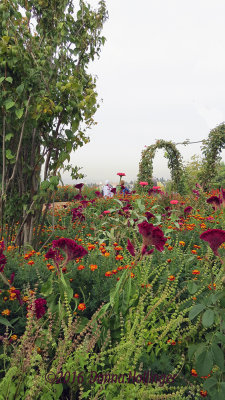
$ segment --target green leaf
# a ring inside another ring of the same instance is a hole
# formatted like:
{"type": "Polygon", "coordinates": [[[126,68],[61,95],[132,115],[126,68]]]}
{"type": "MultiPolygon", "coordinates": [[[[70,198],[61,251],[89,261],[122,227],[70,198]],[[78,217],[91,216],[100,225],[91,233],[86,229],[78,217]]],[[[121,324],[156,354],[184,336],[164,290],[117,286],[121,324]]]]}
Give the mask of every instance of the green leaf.
{"type": "Polygon", "coordinates": [[[0,83],[2,83],[5,79],[5,77],[0,77],[0,83]]]}
{"type": "Polygon", "coordinates": [[[5,80],[8,82],[12,83],[13,79],[12,77],[7,77],[5,80]]]}
{"type": "Polygon", "coordinates": [[[18,119],[20,119],[22,117],[24,109],[17,109],[15,112],[18,119]]]}
{"type": "Polygon", "coordinates": [[[121,310],[124,316],[129,306],[129,300],[130,300],[132,284],[131,279],[132,279],[130,275],[125,285],[123,290],[123,294],[122,301],[121,310]]]}
{"type": "Polygon", "coordinates": [[[17,94],[21,95],[24,89],[24,84],[23,83],[17,87],[16,90],[17,94]]]}
{"type": "Polygon", "coordinates": [[[207,349],[200,353],[201,354],[197,357],[196,364],[196,369],[199,375],[202,376],[206,376],[211,372],[213,365],[213,356],[211,350],[209,350],[207,349]]]}
{"type": "Polygon", "coordinates": [[[204,383],[204,389],[208,391],[210,393],[212,389],[216,387],[217,385],[217,379],[215,377],[211,377],[207,379],[204,383]]]}
{"type": "Polygon", "coordinates": [[[9,321],[7,319],[0,316],[0,324],[7,326],[10,326],[12,329],[13,327],[9,321]]]}
{"type": "Polygon", "coordinates": [[[15,102],[9,99],[7,100],[6,100],[4,104],[5,104],[6,110],[8,110],[14,106],[15,104],[15,102]]]}
{"type": "Polygon", "coordinates": [[[191,320],[195,318],[199,313],[205,309],[205,305],[201,304],[197,304],[193,306],[189,312],[189,317],[191,320]]]}
{"type": "Polygon", "coordinates": [[[10,140],[14,135],[12,133],[8,133],[5,137],[5,141],[10,141],[10,140]]]}
{"type": "Polygon", "coordinates": [[[209,309],[205,311],[202,317],[202,322],[203,326],[207,328],[208,327],[210,327],[214,322],[214,311],[209,309]]]}
{"type": "Polygon", "coordinates": [[[8,160],[12,160],[14,157],[12,154],[10,149],[7,149],[6,152],[6,157],[8,160]]]}
{"type": "Polygon", "coordinates": [[[46,181],[41,182],[41,189],[45,190],[49,187],[50,183],[51,182],[44,180],[46,181]]]}
{"type": "Polygon", "coordinates": [[[197,284],[193,281],[189,282],[188,283],[188,290],[190,294],[194,294],[199,288],[197,284]]]}
{"type": "Polygon", "coordinates": [[[216,344],[214,343],[211,348],[212,350],[213,358],[215,363],[221,370],[222,372],[224,369],[224,354],[220,347],[216,344]]]}
{"type": "Polygon", "coordinates": [[[52,284],[53,275],[51,275],[49,279],[42,285],[41,289],[41,293],[46,296],[50,295],[51,294],[53,289],[52,284]]]}

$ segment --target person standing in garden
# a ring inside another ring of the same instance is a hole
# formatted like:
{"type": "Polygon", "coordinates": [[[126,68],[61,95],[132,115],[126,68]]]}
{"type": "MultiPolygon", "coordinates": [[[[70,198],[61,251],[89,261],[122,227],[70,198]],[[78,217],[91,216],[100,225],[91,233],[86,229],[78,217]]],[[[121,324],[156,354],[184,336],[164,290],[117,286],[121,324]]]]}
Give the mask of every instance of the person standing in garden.
{"type": "Polygon", "coordinates": [[[110,184],[108,180],[106,180],[105,183],[104,187],[103,185],[103,189],[102,193],[104,197],[113,197],[113,193],[111,192],[112,186],[110,184]]]}
{"type": "Polygon", "coordinates": [[[125,181],[123,180],[121,180],[120,185],[120,193],[124,195],[125,195],[130,193],[129,189],[125,186],[125,181]]]}

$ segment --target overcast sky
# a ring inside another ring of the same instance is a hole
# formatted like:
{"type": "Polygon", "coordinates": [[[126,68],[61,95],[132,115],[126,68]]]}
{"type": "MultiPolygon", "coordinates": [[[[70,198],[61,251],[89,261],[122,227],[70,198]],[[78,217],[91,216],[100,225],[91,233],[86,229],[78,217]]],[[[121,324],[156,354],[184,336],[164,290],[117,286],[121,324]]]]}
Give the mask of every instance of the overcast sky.
{"type": "MultiPolygon", "coordinates": [[[[103,182],[108,178],[112,183],[117,181],[117,172],[125,172],[127,181],[136,180],[142,151],[147,146],[155,143],[156,139],[172,140],[176,143],[188,139],[195,141],[207,138],[209,131],[225,120],[225,0],[140,0],[107,0],[109,18],[104,27],[103,34],[107,40],[102,50],[100,59],[95,61],[90,67],[91,73],[98,76],[97,89],[100,98],[104,99],[94,118],[99,123],[89,131],[91,141],[75,152],[71,158],[73,164],[83,167],[81,171],[86,175],[84,182],[103,182]]],[[[168,178],[170,176],[163,150],[158,150],[154,162],[154,176],[168,178]]],[[[185,161],[189,161],[193,154],[201,154],[200,143],[178,147],[185,161]]],[[[64,174],[64,183],[72,183],[69,177],[64,174]]],[[[91,5],[97,1],[89,0],[91,5]]]]}

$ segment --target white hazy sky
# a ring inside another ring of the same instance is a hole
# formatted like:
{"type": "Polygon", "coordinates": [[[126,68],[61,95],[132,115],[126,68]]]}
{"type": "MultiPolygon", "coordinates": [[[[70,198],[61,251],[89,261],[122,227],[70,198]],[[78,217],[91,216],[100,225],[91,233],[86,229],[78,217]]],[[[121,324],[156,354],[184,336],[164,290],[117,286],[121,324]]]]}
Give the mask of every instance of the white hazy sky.
{"type": "MultiPolygon", "coordinates": [[[[87,175],[83,182],[117,181],[117,172],[125,172],[127,181],[136,180],[142,151],[145,145],[155,144],[156,139],[172,140],[176,143],[188,139],[195,141],[207,138],[209,131],[217,125],[225,121],[225,0],[140,0],[107,0],[109,18],[104,27],[103,34],[107,40],[102,50],[100,58],[90,65],[90,72],[98,76],[97,89],[100,98],[104,99],[94,118],[99,123],[89,131],[91,141],[73,153],[71,160],[73,164],[84,168],[80,171],[87,175]]],[[[163,150],[158,150],[154,162],[154,176],[168,178],[170,174],[163,150]]],[[[201,154],[200,144],[193,144],[186,146],[177,146],[186,162],[194,154],[201,154]]],[[[68,175],[64,175],[64,183],[72,183],[68,175]]],[[[96,1],[89,0],[90,4],[96,5],[96,1]]]]}

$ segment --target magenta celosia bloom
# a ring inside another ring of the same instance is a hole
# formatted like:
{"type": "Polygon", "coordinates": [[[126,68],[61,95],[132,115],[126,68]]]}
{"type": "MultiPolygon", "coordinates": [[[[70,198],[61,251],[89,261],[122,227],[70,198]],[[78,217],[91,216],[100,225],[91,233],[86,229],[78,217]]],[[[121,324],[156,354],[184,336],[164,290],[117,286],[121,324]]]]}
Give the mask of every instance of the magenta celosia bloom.
{"type": "Polygon", "coordinates": [[[48,259],[53,259],[58,269],[59,267],[59,263],[61,262],[62,258],[62,257],[59,252],[57,248],[57,250],[55,250],[52,248],[50,248],[45,255],[45,258],[48,259]]]}
{"type": "Polygon", "coordinates": [[[184,212],[185,214],[189,214],[193,208],[191,206],[187,206],[184,210],[184,212]]]}
{"type": "Polygon", "coordinates": [[[111,188],[111,192],[114,194],[116,194],[116,188],[111,188]]]}
{"type": "Polygon", "coordinates": [[[154,251],[154,249],[150,249],[148,252],[147,249],[148,245],[147,247],[146,245],[142,247],[142,251],[141,254],[144,255],[149,255],[153,253],[154,251]]]}
{"type": "Polygon", "coordinates": [[[4,249],[5,249],[4,245],[4,241],[3,241],[1,242],[0,243],[0,272],[3,272],[4,270],[5,265],[7,262],[6,256],[3,253],[4,249]]]}
{"type": "Polygon", "coordinates": [[[219,256],[218,252],[218,248],[219,248],[221,244],[225,242],[225,231],[220,229],[210,229],[204,232],[200,235],[200,239],[201,239],[209,243],[209,245],[213,251],[216,256],[219,256]]]}
{"type": "Polygon", "coordinates": [[[102,197],[102,196],[101,192],[97,191],[96,190],[95,195],[98,197],[102,197]]]}
{"type": "Polygon", "coordinates": [[[15,273],[14,271],[11,275],[9,282],[9,283],[11,286],[14,280],[15,274],[15,273]]]}
{"type": "Polygon", "coordinates": [[[82,198],[82,196],[79,192],[75,197],[74,195],[74,199],[77,200],[81,200],[82,198]]]}
{"type": "Polygon", "coordinates": [[[138,224],[139,232],[143,237],[143,247],[149,245],[153,246],[154,245],[157,250],[161,252],[164,250],[164,246],[166,242],[166,239],[163,232],[160,228],[154,226],[146,221],[141,222],[143,223],[138,224]]]}
{"type": "Polygon", "coordinates": [[[200,195],[198,190],[192,190],[193,193],[197,195],[198,198],[200,195]]]}
{"type": "Polygon", "coordinates": [[[84,185],[83,183],[79,183],[81,184],[77,184],[73,186],[78,189],[80,192],[81,190],[84,185]]]}
{"type": "Polygon", "coordinates": [[[53,240],[52,245],[53,248],[59,248],[63,250],[66,254],[66,260],[65,264],[68,262],[77,258],[80,258],[88,254],[87,250],[84,249],[83,246],[77,244],[74,240],[67,238],[61,238],[57,240],[53,240]]]}
{"type": "Polygon", "coordinates": [[[155,218],[155,216],[150,212],[149,211],[145,212],[145,213],[147,220],[152,219],[150,218],[155,218]]]}
{"type": "Polygon", "coordinates": [[[220,198],[216,196],[211,196],[211,197],[207,199],[207,203],[212,204],[216,204],[214,205],[219,206],[221,202],[220,198]]]}
{"type": "MultiPolygon", "coordinates": [[[[45,306],[47,303],[45,299],[43,298],[37,298],[39,299],[35,299],[34,306],[34,311],[37,319],[40,319],[46,312],[46,310],[45,306]]],[[[31,310],[32,306],[33,305],[31,305],[27,307],[27,310],[31,310]]]]}
{"type": "Polygon", "coordinates": [[[127,247],[127,249],[133,257],[134,255],[135,257],[135,249],[133,245],[128,238],[127,244],[128,242],[127,247]]]}

